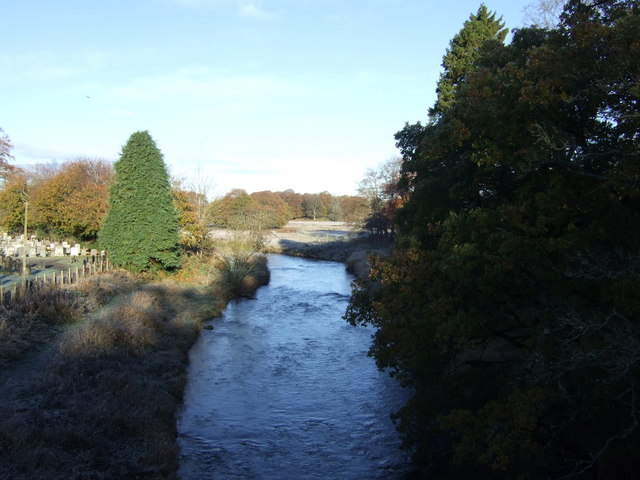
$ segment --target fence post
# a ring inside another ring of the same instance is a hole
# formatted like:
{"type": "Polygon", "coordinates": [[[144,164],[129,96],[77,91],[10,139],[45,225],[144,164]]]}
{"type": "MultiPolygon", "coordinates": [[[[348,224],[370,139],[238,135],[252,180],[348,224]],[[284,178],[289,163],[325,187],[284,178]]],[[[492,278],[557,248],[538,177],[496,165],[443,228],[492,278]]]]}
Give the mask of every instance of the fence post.
{"type": "Polygon", "coordinates": [[[77,264],[75,267],[75,279],[76,283],[79,283],[78,268],[77,264]]]}
{"type": "Polygon", "coordinates": [[[0,304],[4,304],[4,289],[3,285],[0,285],[0,304]]]}
{"type": "Polygon", "coordinates": [[[71,277],[71,268],[69,268],[68,271],[68,284],[72,284],[71,277]]]}

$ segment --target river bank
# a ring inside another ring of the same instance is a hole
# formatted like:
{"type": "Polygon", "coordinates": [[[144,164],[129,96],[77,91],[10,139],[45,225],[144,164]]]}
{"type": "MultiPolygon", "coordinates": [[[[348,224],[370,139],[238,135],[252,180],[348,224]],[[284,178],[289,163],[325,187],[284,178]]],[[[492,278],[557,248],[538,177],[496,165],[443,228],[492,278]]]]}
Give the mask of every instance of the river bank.
{"type": "Polygon", "coordinates": [[[188,265],[178,276],[150,283],[123,273],[112,273],[93,277],[77,285],[43,292],[25,302],[0,309],[0,477],[16,479],[95,479],[136,478],[173,479],[178,465],[178,449],[176,443],[176,414],[182,402],[189,349],[197,337],[202,322],[220,314],[228,300],[236,295],[251,295],[259,285],[269,280],[265,257],[251,257],[254,264],[248,273],[239,274],[224,268],[236,263],[219,258],[212,262],[188,265]]]}
{"type": "Polygon", "coordinates": [[[281,228],[262,231],[236,231],[225,229],[215,229],[210,232],[210,238],[216,241],[230,241],[239,237],[260,237],[261,249],[266,253],[275,253],[320,260],[327,260],[345,263],[354,253],[370,251],[384,253],[389,252],[393,242],[389,238],[373,237],[356,225],[345,222],[330,221],[292,220],[281,228]]]}
{"type": "MultiPolygon", "coordinates": [[[[253,256],[244,248],[231,248],[207,263],[194,258],[177,276],[150,283],[123,273],[100,274],[79,284],[49,291],[13,307],[0,307],[0,477],[18,479],[89,479],[131,478],[174,479],[178,463],[176,416],[183,400],[189,351],[199,332],[203,321],[218,316],[230,299],[239,296],[251,297],[258,287],[268,282],[269,276],[265,258],[253,256]],[[248,269],[237,268],[250,260],[256,263],[248,269]]],[[[336,224],[329,234],[325,225],[318,224],[287,232],[278,232],[278,248],[286,254],[345,262],[351,257],[357,258],[350,268],[361,268],[361,275],[366,275],[366,250],[376,246],[360,238],[344,235],[336,224]]]]}
{"type": "Polygon", "coordinates": [[[371,253],[384,254],[389,253],[392,246],[392,240],[385,238],[372,237],[357,226],[343,222],[319,221],[290,221],[285,227],[267,232],[266,251],[270,253],[276,253],[313,259],[334,261],[344,263],[348,272],[359,278],[367,277],[369,268],[367,256],[371,253]]]}

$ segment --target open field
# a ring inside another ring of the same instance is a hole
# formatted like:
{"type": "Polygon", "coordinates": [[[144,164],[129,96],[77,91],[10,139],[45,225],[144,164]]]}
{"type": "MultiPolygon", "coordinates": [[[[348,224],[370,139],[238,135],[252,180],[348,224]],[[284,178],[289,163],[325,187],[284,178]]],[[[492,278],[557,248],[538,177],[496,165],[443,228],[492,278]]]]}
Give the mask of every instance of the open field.
{"type": "MultiPolygon", "coordinates": [[[[358,226],[344,222],[295,220],[289,222],[282,228],[269,230],[262,232],[264,243],[264,250],[269,253],[280,253],[293,256],[334,261],[345,262],[349,271],[360,277],[367,275],[368,269],[367,254],[371,252],[388,253],[393,242],[389,239],[372,237],[358,226]]],[[[230,239],[239,233],[229,230],[219,229],[211,232],[211,238],[218,240],[230,239]]]]}
{"type": "Polygon", "coordinates": [[[356,252],[369,251],[373,250],[380,251],[386,250],[390,245],[388,240],[372,238],[358,226],[342,222],[320,221],[290,221],[286,226],[280,229],[269,231],[267,238],[267,251],[274,253],[282,253],[295,256],[345,262],[356,252]]]}

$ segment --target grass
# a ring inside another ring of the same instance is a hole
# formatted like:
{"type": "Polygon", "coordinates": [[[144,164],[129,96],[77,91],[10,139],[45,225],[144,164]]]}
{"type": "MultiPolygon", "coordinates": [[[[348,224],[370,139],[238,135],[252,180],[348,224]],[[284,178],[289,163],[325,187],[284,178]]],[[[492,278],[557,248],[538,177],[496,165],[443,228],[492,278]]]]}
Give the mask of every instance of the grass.
{"type": "Polygon", "coordinates": [[[92,277],[77,286],[44,293],[36,308],[18,304],[4,313],[0,342],[9,357],[18,358],[28,350],[41,350],[29,369],[5,369],[4,377],[20,374],[23,378],[11,394],[0,399],[0,478],[25,479],[175,479],[178,462],[176,413],[182,401],[189,349],[196,337],[202,321],[219,314],[232,294],[250,294],[264,278],[267,262],[255,256],[233,257],[220,253],[208,261],[189,261],[180,275],[149,284],[126,274],[109,274],[92,277]],[[32,340],[38,330],[47,330],[49,342],[32,340]]]}
{"type": "Polygon", "coordinates": [[[79,303],[77,293],[68,289],[52,290],[45,289],[35,293],[27,299],[20,298],[10,306],[0,305],[0,373],[13,361],[19,358],[26,352],[50,340],[59,330],[60,326],[77,321],[82,317],[82,308],[79,303]]]}
{"type": "Polygon", "coordinates": [[[371,251],[378,252],[384,252],[390,249],[392,242],[388,239],[374,238],[367,235],[361,235],[362,231],[354,226],[340,222],[308,221],[294,221],[288,223],[285,227],[271,231],[271,236],[266,245],[266,250],[271,253],[281,253],[294,256],[342,262],[346,262],[354,253],[371,251]]]}
{"type": "Polygon", "coordinates": [[[195,257],[191,257],[191,264],[185,265],[182,271],[184,279],[192,282],[197,278],[216,289],[216,294],[226,302],[230,299],[236,297],[252,297],[259,286],[267,284],[270,277],[266,257],[258,252],[264,249],[264,238],[255,232],[231,232],[223,239],[218,239],[216,248],[205,261],[195,257]]]}

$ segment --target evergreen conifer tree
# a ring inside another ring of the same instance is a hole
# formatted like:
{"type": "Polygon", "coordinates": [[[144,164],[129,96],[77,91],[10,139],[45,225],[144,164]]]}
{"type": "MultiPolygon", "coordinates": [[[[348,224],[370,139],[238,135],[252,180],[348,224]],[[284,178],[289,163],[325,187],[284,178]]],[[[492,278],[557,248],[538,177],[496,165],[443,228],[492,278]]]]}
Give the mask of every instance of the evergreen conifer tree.
{"type": "Polygon", "coordinates": [[[120,158],[114,165],[115,177],[110,189],[109,210],[99,234],[100,245],[108,251],[113,264],[137,272],[161,269],[171,269],[179,266],[178,241],[178,217],[173,203],[171,187],[162,154],[147,131],[140,131],[132,134],[122,150],[120,158]]]}
{"type": "Polygon", "coordinates": [[[640,462],[640,300],[640,92],[632,79],[640,78],[640,56],[637,51],[640,20],[640,0],[602,1],[571,0],[567,2],[557,29],[522,28],[515,32],[510,45],[482,48],[455,95],[454,103],[426,126],[408,125],[396,136],[404,157],[403,171],[411,195],[397,216],[401,233],[391,255],[371,257],[370,281],[361,281],[362,289],[355,289],[345,317],[353,323],[378,326],[370,352],[380,368],[388,369],[412,394],[395,418],[415,461],[424,463],[435,478],[526,479],[549,478],[636,479],[640,462]]]}
{"type": "Polygon", "coordinates": [[[486,41],[493,40],[503,43],[509,30],[504,27],[503,18],[496,19],[496,13],[488,10],[486,6],[482,4],[475,15],[472,14],[464,24],[462,29],[454,36],[443,58],[442,65],[444,69],[437,84],[437,99],[435,105],[429,111],[429,116],[436,116],[441,114],[454,104],[456,94],[468,71],[472,69],[480,53],[480,49],[486,41]]]}

